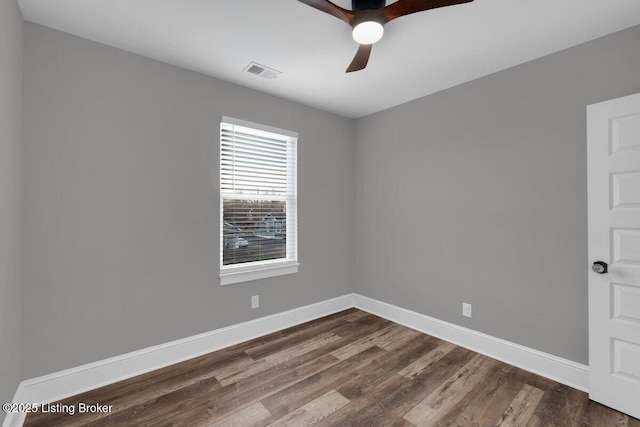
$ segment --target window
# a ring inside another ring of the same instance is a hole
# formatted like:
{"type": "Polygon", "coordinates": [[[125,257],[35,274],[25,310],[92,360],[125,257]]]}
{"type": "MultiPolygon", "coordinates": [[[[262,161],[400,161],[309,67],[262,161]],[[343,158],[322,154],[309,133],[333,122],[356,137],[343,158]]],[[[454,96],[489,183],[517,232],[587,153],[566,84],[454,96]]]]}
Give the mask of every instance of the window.
{"type": "Polygon", "coordinates": [[[297,244],[297,133],[222,116],[220,139],[220,242],[221,248],[220,271],[221,285],[298,272],[297,244]]]}

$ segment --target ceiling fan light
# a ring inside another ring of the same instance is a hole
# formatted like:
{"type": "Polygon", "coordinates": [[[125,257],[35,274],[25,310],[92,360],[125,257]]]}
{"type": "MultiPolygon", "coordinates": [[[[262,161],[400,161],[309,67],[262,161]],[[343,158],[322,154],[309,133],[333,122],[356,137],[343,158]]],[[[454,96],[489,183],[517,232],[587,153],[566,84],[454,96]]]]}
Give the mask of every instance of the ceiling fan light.
{"type": "Polygon", "coordinates": [[[360,23],[353,28],[352,34],[355,41],[360,44],[372,44],[378,41],[382,38],[384,31],[383,25],[378,22],[374,21],[366,21],[360,23]]]}

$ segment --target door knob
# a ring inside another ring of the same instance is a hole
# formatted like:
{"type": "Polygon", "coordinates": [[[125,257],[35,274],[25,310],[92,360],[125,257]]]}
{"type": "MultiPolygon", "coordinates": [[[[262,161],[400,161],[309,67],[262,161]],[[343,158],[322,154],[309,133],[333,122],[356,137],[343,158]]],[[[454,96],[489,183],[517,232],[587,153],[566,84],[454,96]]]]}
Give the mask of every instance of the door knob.
{"type": "Polygon", "coordinates": [[[608,271],[608,264],[605,262],[601,261],[597,261],[593,263],[592,268],[593,271],[599,274],[606,274],[608,271]]]}

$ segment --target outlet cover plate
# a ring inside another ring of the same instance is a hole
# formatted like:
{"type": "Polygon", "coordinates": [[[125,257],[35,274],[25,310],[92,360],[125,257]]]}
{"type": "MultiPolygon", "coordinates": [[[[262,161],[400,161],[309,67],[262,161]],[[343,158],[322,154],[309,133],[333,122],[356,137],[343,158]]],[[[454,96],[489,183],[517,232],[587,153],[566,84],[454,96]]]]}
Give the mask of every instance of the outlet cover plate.
{"type": "Polygon", "coordinates": [[[463,307],[462,312],[463,316],[471,318],[472,316],[472,305],[468,303],[463,303],[463,307]]]}
{"type": "Polygon", "coordinates": [[[259,295],[256,295],[251,297],[251,308],[254,309],[258,308],[259,306],[259,295]]]}

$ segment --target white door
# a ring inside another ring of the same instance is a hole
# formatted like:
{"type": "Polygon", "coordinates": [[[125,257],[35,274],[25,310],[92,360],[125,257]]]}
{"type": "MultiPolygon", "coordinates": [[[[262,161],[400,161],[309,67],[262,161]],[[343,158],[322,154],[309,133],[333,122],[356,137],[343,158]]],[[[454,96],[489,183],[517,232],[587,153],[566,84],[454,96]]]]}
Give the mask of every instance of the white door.
{"type": "Polygon", "coordinates": [[[588,253],[590,266],[599,261],[607,264],[608,272],[589,271],[589,343],[590,395],[591,399],[640,419],[640,94],[630,96],[592,105],[587,108],[588,130],[588,219],[589,244],[588,253]]]}

